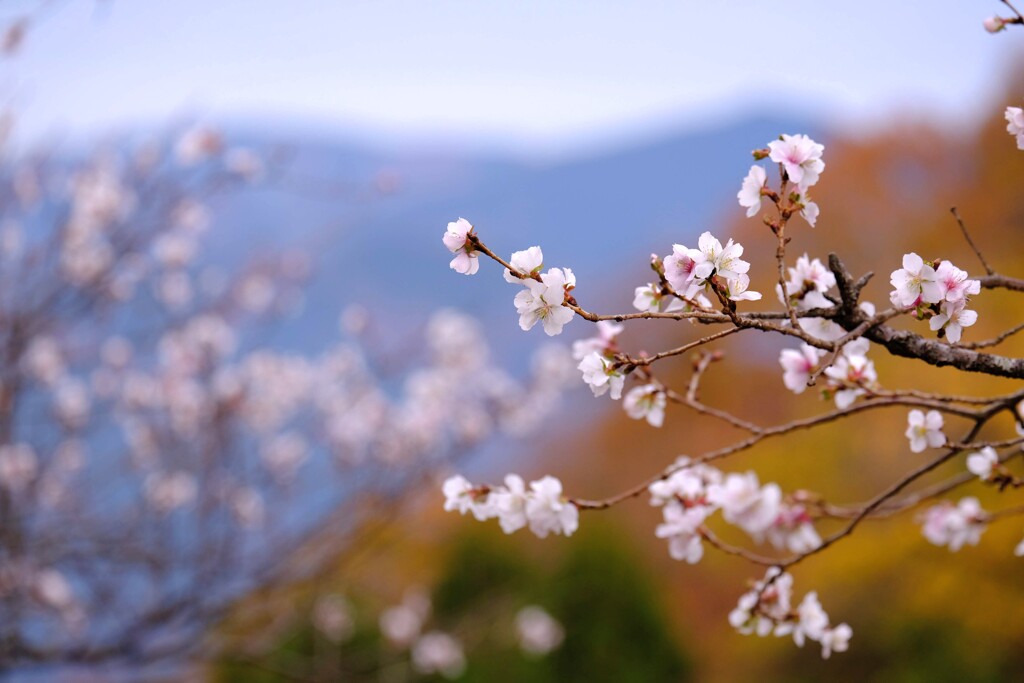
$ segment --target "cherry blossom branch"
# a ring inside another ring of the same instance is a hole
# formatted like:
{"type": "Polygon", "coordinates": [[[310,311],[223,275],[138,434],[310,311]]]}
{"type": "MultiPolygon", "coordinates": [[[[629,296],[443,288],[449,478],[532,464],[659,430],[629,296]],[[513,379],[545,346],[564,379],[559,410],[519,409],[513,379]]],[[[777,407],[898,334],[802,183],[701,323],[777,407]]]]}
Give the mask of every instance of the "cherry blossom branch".
{"type": "MultiPolygon", "coordinates": [[[[882,325],[876,325],[866,330],[863,336],[871,341],[884,347],[894,356],[913,358],[938,367],[952,366],[964,371],[1018,379],[1024,379],[1024,359],[1011,358],[990,354],[981,353],[963,347],[953,346],[938,340],[928,340],[916,334],[882,325]]],[[[842,304],[833,320],[845,329],[852,331],[860,326],[866,316],[855,306],[860,290],[859,281],[855,282],[843,263],[834,252],[829,257],[829,266],[835,276],[842,300],[842,304]]]]}
{"type": "Polygon", "coordinates": [[[1024,15],[1008,0],[1000,0],[1005,5],[1016,15],[1014,19],[1007,20],[1006,23],[1011,23],[1024,24],[1024,15]]]}
{"type": "Polygon", "coordinates": [[[795,431],[812,428],[863,412],[883,407],[906,406],[939,410],[973,420],[1006,409],[1006,403],[1000,402],[996,405],[988,405],[977,411],[956,408],[940,402],[909,397],[874,398],[820,415],[793,421],[773,427],[763,428],[750,437],[725,447],[707,452],[695,458],[688,465],[674,464],[656,475],[617,494],[604,499],[596,500],[575,498],[571,501],[581,510],[604,510],[645,493],[653,483],[664,480],[681,469],[697,464],[709,463],[752,448],[766,438],[783,436],[795,431]]]}

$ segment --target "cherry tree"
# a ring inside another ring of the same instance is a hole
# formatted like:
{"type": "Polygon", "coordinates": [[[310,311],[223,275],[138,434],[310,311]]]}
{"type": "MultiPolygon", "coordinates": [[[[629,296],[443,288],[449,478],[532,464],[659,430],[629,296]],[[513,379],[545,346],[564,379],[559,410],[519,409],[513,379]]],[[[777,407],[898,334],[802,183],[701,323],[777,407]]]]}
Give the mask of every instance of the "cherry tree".
{"type": "MultiPolygon", "coordinates": [[[[565,491],[560,481],[550,475],[529,483],[512,473],[499,485],[476,484],[456,475],[443,484],[444,508],[484,520],[496,518],[505,534],[528,528],[539,537],[576,532],[581,513],[609,509],[631,498],[647,496],[663,517],[653,533],[667,542],[670,557],[694,565],[709,547],[761,567],[764,574],[742,595],[727,620],[741,634],[788,636],[799,646],[814,640],[825,658],[849,648],[852,626],[830,617],[814,590],[797,597],[789,570],[850,537],[865,521],[916,513],[925,540],[953,551],[979,543],[987,526],[1024,516],[1024,505],[1013,496],[1024,480],[1011,466],[1024,444],[1024,389],[991,395],[958,395],[884,386],[871,357],[880,353],[912,360],[922,368],[952,367],[964,374],[1024,380],[1024,359],[1000,354],[1000,346],[1024,327],[1013,320],[993,339],[971,339],[971,328],[985,311],[985,290],[1024,292],[1024,280],[998,272],[977,246],[956,208],[951,211],[966,244],[929,261],[916,253],[888,253],[880,244],[877,267],[889,273],[890,298],[882,307],[861,296],[873,273],[852,274],[839,254],[792,257],[802,231],[814,228],[827,207],[819,207],[810,196],[826,168],[825,147],[805,135],[783,134],[752,152],[755,163],[740,183],[737,199],[749,218],[759,217],[775,243],[774,254],[746,255],[742,244],[704,231],[695,245],[672,244],[670,254],[651,256],[652,282],[635,287],[632,312],[597,313],[585,307],[571,268],[546,266],[539,245],[501,257],[466,218],[450,222],[443,236],[455,273],[475,275],[486,258],[497,263],[516,292],[514,302],[522,331],[538,328],[555,337],[578,318],[595,325],[595,334],[573,344],[578,370],[594,395],[621,401],[627,415],[659,429],[678,410],[706,416],[744,434],[741,439],[721,448],[684,456],[609,498],[594,501],[565,491]],[[756,449],[760,444],[844,420],[868,421],[876,411],[895,408],[907,410],[906,442],[896,433],[879,447],[930,454],[925,463],[908,470],[866,501],[840,504],[804,488],[787,492],[753,472],[723,470],[729,456],[756,449]],[[821,398],[823,408],[816,416],[768,425],[702,401],[701,388],[713,366],[725,358],[716,341],[757,330],[792,342],[780,355],[780,389],[821,398]],[[631,352],[617,341],[626,326],[653,320],[686,321],[692,340],[656,353],[631,352]],[[693,370],[686,386],[672,386],[657,370],[663,360],[690,355],[693,370]],[[961,490],[975,483],[997,490],[1003,505],[990,511],[961,490]],[[774,293],[751,291],[752,261],[773,271],[774,293]],[[739,528],[751,541],[743,546],[725,541],[718,532],[723,524],[739,528]],[[936,481],[927,477],[951,460],[960,463],[960,473],[936,481]],[[756,307],[761,300],[778,302],[774,308],[756,307]]],[[[1006,108],[1007,131],[1024,150],[1024,114],[1019,106],[1006,108]]],[[[984,29],[994,33],[1024,23],[1024,16],[1004,0],[1014,16],[986,19],[984,29]]],[[[1024,542],[1006,551],[1024,555],[1024,542]]]]}

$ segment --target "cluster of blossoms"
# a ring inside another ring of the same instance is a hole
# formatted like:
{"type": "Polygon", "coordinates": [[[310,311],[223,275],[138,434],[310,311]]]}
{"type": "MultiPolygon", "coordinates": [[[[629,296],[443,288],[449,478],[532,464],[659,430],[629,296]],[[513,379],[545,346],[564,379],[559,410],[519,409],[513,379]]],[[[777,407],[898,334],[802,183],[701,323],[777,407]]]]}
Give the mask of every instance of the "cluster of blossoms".
{"type": "MultiPolygon", "coordinates": [[[[877,387],[877,374],[872,361],[866,356],[871,344],[865,338],[859,338],[843,346],[834,363],[822,371],[828,381],[822,391],[824,398],[832,397],[837,407],[843,409],[849,407],[857,398],[866,394],[877,387]]],[[[783,370],[783,381],[786,387],[795,393],[800,394],[806,389],[811,378],[822,372],[821,365],[826,353],[822,350],[807,344],[802,344],[798,350],[786,349],[780,352],[779,362],[783,370]]]]}
{"type": "Polygon", "coordinates": [[[913,310],[919,320],[928,319],[930,328],[954,343],[960,340],[963,328],[973,325],[977,320],[977,312],[966,309],[970,295],[977,295],[981,288],[980,281],[968,278],[968,273],[958,268],[949,261],[932,263],[926,262],[914,252],[903,256],[902,268],[892,272],[890,281],[894,289],[889,296],[893,306],[899,309],[913,310]]]}
{"type": "Polygon", "coordinates": [[[714,467],[699,463],[693,464],[684,456],[676,461],[673,474],[650,485],[651,504],[662,508],[664,522],[656,528],[656,536],[668,540],[670,556],[695,565],[703,556],[704,522],[716,511],[720,510],[725,521],[742,529],[757,543],[768,541],[775,547],[797,553],[807,552],[821,545],[821,540],[805,507],[797,501],[786,500],[777,484],[771,483],[761,486],[754,472],[724,474],[714,467]]]}
{"type": "Polygon", "coordinates": [[[505,476],[505,486],[475,486],[460,475],[452,476],[445,481],[442,488],[445,498],[444,509],[462,514],[469,512],[480,521],[497,518],[501,527],[507,535],[527,526],[537,537],[544,538],[551,533],[569,536],[578,529],[579,511],[575,504],[563,497],[561,481],[549,475],[532,482],[526,487],[522,478],[514,474],[505,476]]]}
{"type": "MultiPolygon", "coordinates": [[[[514,303],[520,316],[520,327],[527,332],[540,322],[546,334],[553,336],[560,334],[563,327],[574,317],[574,311],[565,305],[576,284],[575,276],[570,268],[552,268],[543,273],[543,255],[540,247],[534,246],[525,250],[514,252],[509,262],[516,272],[505,269],[504,278],[510,283],[523,285],[524,289],[516,295],[514,303]]],[[[468,275],[476,274],[480,266],[473,227],[464,217],[449,223],[442,240],[446,247],[455,255],[449,266],[457,272],[468,275]]]]}
{"type": "Polygon", "coordinates": [[[946,501],[928,508],[922,516],[923,524],[922,531],[925,538],[930,542],[939,546],[948,546],[950,551],[955,552],[965,545],[977,545],[987,525],[987,513],[982,509],[978,500],[973,497],[965,497],[956,505],[946,501]]]}
{"type": "MultiPolygon", "coordinates": [[[[795,184],[788,197],[790,205],[799,211],[801,216],[814,228],[819,214],[819,206],[808,197],[808,190],[817,183],[825,166],[822,156],[825,147],[805,135],[783,135],[777,140],[769,143],[767,149],[757,150],[754,155],[758,159],[768,158],[779,164],[783,171],[783,190],[787,181],[795,184]]],[[[774,197],[777,202],[779,197],[767,186],[767,174],[764,168],[755,164],[750,169],[737,196],[740,206],[747,208],[747,217],[753,217],[760,211],[764,197],[774,197]]]]}
{"type": "Polygon", "coordinates": [[[595,397],[608,393],[613,400],[623,399],[623,408],[632,419],[645,419],[651,426],[659,427],[663,424],[667,398],[664,388],[656,382],[650,382],[633,388],[622,397],[626,376],[623,367],[616,359],[618,348],[616,339],[623,329],[621,325],[607,321],[599,321],[597,325],[597,336],[574,342],[573,353],[584,381],[591,389],[595,397]]]}
{"type": "Polygon", "coordinates": [[[1009,106],[1005,112],[1005,117],[1007,121],[1007,131],[1015,137],[1018,149],[1024,150],[1024,108],[1009,106]]]}
{"type": "Polygon", "coordinates": [[[807,593],[799,604],[794,609],[792,591],[792,576],[776,567],[770,567],[762,581],[757,581],[750,591],[741,596],[736,607],[729,615],[730,624],[742,634],[755,633],[762,637],[773,634],[777,636],[792,636],[796,644],[801,647],[808,640],[821,644],[823,658],[828,659],[833,652],[845,652],[853,631],[847,624],[831,625],[828,615],[823,609],[815,591],[807,593]]]}
{"type": "Polygon", "coordinates": [[[747,274],[751,264],[741,259],[744,247],[730,238],[724,246],[709,232],[703,232],[698,240],[698,248],[692,249],[680,244],[674,244],[672,253],[664,258],[664,276],[676,295],[691,304],[703,307],[707,299],[701,296],[702,291],[714,294],[718,298],[733,301],[758,300],[762,297],[760,293],[748,290],[750,281],[747,274]]]}

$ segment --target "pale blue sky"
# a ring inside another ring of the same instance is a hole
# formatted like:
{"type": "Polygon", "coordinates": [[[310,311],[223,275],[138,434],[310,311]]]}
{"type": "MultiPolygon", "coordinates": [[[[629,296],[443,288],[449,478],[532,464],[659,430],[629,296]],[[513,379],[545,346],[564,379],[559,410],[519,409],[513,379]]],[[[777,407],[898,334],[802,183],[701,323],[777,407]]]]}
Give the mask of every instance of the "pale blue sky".
{"type": "Polygon", "coordinates": [[[158,123],[179,115],[291,119],[321,127],[358,130],[365,135],[452,139],[522,150],[562,150],[690,122],[743,117],[764,101],[786,102],[848,124],[875,125],[901,112],[948,122],[976,115],[988,102],[1024,36],[1024,29],[991,36],[981,29],[981,19],[1003,9],[995,0],[917,2],[800,0],[752,1],[611,1],[187,0],[104,0],[68,0],[34,29],[20,55],[0,65],[0,92],[22,112],[21,134],[29,137],[56,132],[81,134],[141,123],[158,123]]]}

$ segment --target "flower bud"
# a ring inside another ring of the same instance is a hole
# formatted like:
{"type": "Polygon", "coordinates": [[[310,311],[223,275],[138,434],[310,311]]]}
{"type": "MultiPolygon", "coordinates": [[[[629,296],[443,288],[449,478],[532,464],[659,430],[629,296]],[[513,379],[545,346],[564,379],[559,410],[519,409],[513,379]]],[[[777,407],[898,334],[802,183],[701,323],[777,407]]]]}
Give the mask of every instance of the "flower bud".
{"type": "Polygon", "coordinates": [[[990,33],[996,33],[1004,30],[1006,21],[998,16],[993,16],[984,20],[983,25],[986,31],[990,33]]]}

